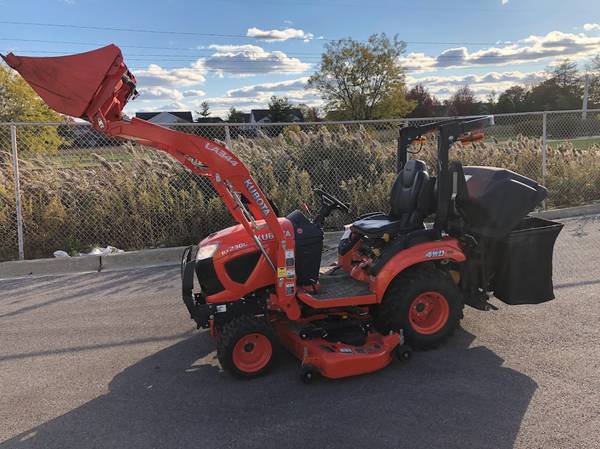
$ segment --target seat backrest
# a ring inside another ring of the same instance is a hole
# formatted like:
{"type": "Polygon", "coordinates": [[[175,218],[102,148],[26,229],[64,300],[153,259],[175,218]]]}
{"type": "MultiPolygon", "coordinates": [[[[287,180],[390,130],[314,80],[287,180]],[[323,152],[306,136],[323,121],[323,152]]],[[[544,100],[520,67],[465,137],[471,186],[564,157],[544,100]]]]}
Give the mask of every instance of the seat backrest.
{"type": "Polygon", "coordinates": [[[433,181],[429,176],[425,162],[418,160],[409,160],[397,176],[391,191],[391,210],[390,215],[395,218],[401,220],[403,227],[415,227],[421,225],[426,216],[430,213],[433,199],[433,181]]]}

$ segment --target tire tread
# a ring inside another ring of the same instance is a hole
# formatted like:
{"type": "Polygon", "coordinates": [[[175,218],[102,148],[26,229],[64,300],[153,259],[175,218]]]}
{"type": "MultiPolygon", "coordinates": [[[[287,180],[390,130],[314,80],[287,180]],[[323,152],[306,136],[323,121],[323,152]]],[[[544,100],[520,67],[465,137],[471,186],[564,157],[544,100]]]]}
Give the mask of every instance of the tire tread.
{"type": "Polygon", "coordinates": [[[385,334],[391,330],[397,331],[398,324],[403,321],[407,322],[407,318],[404,318],[410,303],[415,298],[410,293],[421,285],[447,289],[448,294],[443,295],[448,299],[451,310],[451,314],[449,318],[449,324],[436,339],[429,336],[417,335],[405,328],[409,325],[402,326],[408,344],[417,349],[427,350],[436,348],[450,337],[458,326],[462,317],[463,302],[461,294],[448,273],[440,269],[420,266],[412,268],[400,273],[388,288],[381,303],[378,307],[375,316],[376,327],[385,334]]]}
{"type": "Polygon", "coordinates": [[[226,371],[239,378],[252,378],[260,376],[264,374],[269,370],[276,355],[278,347],[277,340],[273,328],[264,318],[260,318],[250,315],[245,315],[233,319],[223,327],[217,341],[217,357],[224,371],[226,371]],[[232,353],[234,346],[241,337],[250,333],[260,333],[268,337],[273,347],[273,354],[268,364],[258,372],[254,373],[247,373],[238,369],[233,362],[232,353]]]}

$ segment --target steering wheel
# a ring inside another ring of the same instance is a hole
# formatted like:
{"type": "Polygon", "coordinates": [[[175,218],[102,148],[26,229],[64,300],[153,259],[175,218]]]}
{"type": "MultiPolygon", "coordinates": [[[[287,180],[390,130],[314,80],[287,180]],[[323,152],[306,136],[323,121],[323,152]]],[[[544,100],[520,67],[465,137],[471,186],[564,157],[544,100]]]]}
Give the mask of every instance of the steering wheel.
{"type": "Polygon", "coordinates": [[[349,212],[349,205],[342,202],[330,194],[320,189],[315,189],[314,191],[316,195],[318,195],[325,206],[331,207],[338,208],[342,210],[347,213],[349,212]]]}

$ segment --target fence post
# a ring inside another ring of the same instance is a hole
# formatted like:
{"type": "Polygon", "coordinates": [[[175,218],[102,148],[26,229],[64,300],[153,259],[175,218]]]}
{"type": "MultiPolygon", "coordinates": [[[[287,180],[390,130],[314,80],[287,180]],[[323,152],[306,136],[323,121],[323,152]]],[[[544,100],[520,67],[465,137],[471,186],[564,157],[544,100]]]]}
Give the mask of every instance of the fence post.
{"type": "Polygon", "coordinates": [[[232,150],[232,145],[231,141],[230,130],[228,125],[225,125],[225,137],[226,145],[229,150],[232,150]]]}
{"type": "MultiPolygon", "coordinates": [[[[544,110],[543,117],[542,143],[542,154],[541,169],[542,185],[545,185],[545,181],[547,172],[547,112],[544,110]]],[[[546,201],[544,200],[543,204],[543,208],[546,209],[546,201]]]]}
{"type": "Polygon", "coordinates": [[[13,171],[15,194],[15,199],[17,227],[18,248],[19,260],[24,260],[23,224],[21,200],[20,195],[20,184],[19,171],[17,147],[17,134],[15,125],[11,125],[10,131],[11,133],[11,141],[12,157],[13,171]]]}
{"type": "Polygon", "coordinates": [[[584,91],[582,107],[582,117],[581,115],[582,120],[586,120],[587,118],[588,107],[589,95],[590,82],[590,78],[589,74],[586,73],[585,77],[584,86],[584,91]]]}

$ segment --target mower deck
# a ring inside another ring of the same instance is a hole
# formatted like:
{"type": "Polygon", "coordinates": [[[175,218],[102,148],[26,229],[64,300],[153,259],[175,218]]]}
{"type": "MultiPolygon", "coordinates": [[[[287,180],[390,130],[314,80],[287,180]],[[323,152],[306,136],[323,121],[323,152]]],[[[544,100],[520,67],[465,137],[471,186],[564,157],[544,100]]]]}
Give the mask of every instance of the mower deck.
{"type": "Polygon", "coordinates": [[[280,321],[275,324],[276,331],[283,346],[297,358],[301,361],[303,369],[307,373],[314,372],[328,378],[341,378],[373,372],[386,367],[392,360],[393,351],[403,343],[401,335],[397,333],[385,336],[373,331],[369,332],[364,345],[352,345],[341,342],[333,342],[320,337],[309,339],[301,339],[298,322],[280,321]]]}

